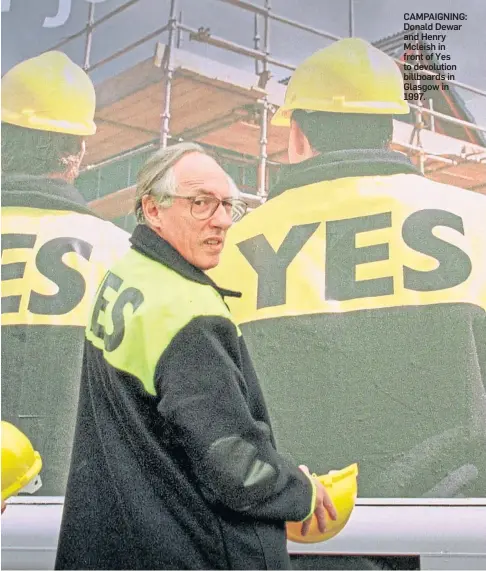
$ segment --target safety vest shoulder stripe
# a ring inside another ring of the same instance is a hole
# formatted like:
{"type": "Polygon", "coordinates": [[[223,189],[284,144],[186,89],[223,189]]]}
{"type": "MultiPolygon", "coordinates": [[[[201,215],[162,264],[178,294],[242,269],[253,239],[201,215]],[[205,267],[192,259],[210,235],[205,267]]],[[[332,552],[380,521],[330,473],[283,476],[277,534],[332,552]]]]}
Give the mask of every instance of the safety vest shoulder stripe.
{"type": "Polygon", "coordinates": [[[197,283],[185,278],[173,270],[152,260],[132,249],[126,255],[108,274],[99,290],[87,329],[87,338],[94,346],[103,351],[104,357],[108,363],[117,369],[128,373],[140,380],[148,393],[155,395],[154,375],[157,364],[166,349],[179,332],[196,317],[205,316],[219,316],[231,320],[230,312],[220,296],[212,286],[197,283]]]}

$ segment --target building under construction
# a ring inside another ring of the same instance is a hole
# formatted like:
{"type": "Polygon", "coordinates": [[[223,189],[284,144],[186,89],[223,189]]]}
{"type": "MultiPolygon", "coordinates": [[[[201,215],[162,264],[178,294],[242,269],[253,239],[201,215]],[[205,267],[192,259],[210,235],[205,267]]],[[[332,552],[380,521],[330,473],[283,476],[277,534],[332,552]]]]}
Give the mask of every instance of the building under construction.
{"type": "MultiPolygon", "coordinates": [[[[327,41],[341,39],[335,35],[278,15],[270,6],[270,0],[259,6],[246,0],[218,0],[254,14],[254,47],[237,44],[229,39],[214,36],[209,28],[193,28],[184,24],[176,0],[170,0],[167,19],[157,30],[99,62],[90,62],[91,44],[100,26],[139,1],[130,0],[99,19],[95,20],[95,4],[90,3],[88,22],[82,30],[58,44],[56,48],[81,36],[86,35],[84,67],[88,72],[98,68],[146,42],[154,41],[154,56],[97,85],[97,134],[91,138],[86,159],[88,165],[78,181],[79,188],[96,212],[131,231],[135,223],[132,208],[135,178],[140,166],[157,147],[184,140],[197,141],[218,156],[219,161],[240,187],[251,207],[256,207],[264,201],[269,187],[278,175],[279,166],[287,161],[287,128],[270,126],[271,116],[284,100],[286,81],[272,79],[272,69],[279,67],[292,71],[295,66],[272,57],[269,41],[271,24],[276,21],[289,26],[289,36],[298,29],[327,41]],[[253,73],[200,56],[182,49],[180,40],[207,44],[254,59],[256,69],[253,73]]],[[[475,124],[459,93],[464,90],[486,98],[486,91],[455,81],[447,81],[449,89],[427,90],[427,98],[410,105],[411,113],[394,121],[393,148],[407,154],[426,176],[434,180],[486,194],[486,127],[475,124]]],[[[405,57],[402,32],[378,41],[375,45],[393,57],[402,70],[405,57]]],[[[353,35],[353,2],[349,1],[349,34],[353,35]]],[[[427,84],[438,83],[435,72],[425,72],[429,77],[427,84]]]]}

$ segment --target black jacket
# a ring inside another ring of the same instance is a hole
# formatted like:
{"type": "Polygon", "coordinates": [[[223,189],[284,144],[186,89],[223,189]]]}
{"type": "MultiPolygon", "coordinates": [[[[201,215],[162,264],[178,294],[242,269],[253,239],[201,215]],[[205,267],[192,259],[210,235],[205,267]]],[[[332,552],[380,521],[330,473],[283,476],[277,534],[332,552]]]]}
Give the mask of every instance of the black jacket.
{"type": "Polygon", "coordinates": [[[234,323],[222,297],[237,294],[217,287],[203,272],[195,268],[146,226],[137,226],[132,237],[132,250],[112,269],[100,289],[87,332],[78,418],[56,565],[56,569],[271,569],[288,568],[284,520],[303,520],[313,510],[313,486],[304,474],[276,451],[264,400],[241,334],[234,323]]]}
{"type": "Polygon", "coordinates": [[[4,175],[2,182],[2,419],[10,421],[28,435],[43,459],[41,495],[63,496],[67,478],[79,387],[85,328],[91,301],[101,280],[109,267],[128,247],[128,235],[113,224],[97,217],[87,206],[75,188],[59,180],[17,175],[4,175]]]}

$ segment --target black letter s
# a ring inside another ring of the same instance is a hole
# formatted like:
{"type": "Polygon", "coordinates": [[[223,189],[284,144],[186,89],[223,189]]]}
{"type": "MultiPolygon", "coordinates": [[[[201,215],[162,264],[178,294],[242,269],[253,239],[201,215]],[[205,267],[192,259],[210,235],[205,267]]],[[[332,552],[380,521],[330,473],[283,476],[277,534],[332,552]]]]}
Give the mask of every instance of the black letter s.
{"type": "Polygon", "coordinates": [[[59,292],[53,295],[45,295],[32,291],[28,307],[29,311],[36,314],[49,315],[59,315],[68,313],[80,303],[86,291],[86,284],[83,275],[78,271],[64,264],[62,260],[63,255],[69,252],[75,252],[87,260],[90,258],[93,246],[84,240],[70,237],[61,237],[50,240],[41,246],[36,257],[36,265],[40,273],[56,284],[59,288],[59,292]]]}
{"type": "Polygon", "coordinates": [[[415,212],[405,220],[402,230],[402,235],[405,242],[412,249],[435,258],[439,263],[439,267],[431,271],[420,271],[404,266],[403,271],[405,289],[417,291],[434,291],[452,288],[464,282],[469,276],[472,270],[472,264],[468,255],[458,247],[434,236],[431,231],[437,226],[443,226],[454,229],[464,235],[463,221],[461,217],[448,211],[436,209],[428,209],[415,212]]]}

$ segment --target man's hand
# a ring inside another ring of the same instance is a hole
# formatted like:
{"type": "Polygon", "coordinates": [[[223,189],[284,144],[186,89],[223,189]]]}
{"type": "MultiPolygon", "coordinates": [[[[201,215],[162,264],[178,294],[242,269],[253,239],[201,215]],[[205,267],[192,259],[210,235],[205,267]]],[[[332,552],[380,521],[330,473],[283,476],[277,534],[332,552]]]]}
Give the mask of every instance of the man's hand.
{"type": "Polygon", "coordinates": [[[325,488],[318,479],[312,476],[307,466],[301,465],[298,467],[311,478],[316,487],[316,501],[314,514],[302,523],[301,534],[303,536],[307,535],[311,525],[312,519],[314,516],[317,518],[318,528],[321,533],[326,532],[326,511],[332,520],[337,520],[337,512],[332,502],[328,493],[325,488]]]}

